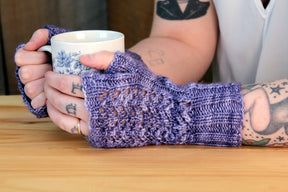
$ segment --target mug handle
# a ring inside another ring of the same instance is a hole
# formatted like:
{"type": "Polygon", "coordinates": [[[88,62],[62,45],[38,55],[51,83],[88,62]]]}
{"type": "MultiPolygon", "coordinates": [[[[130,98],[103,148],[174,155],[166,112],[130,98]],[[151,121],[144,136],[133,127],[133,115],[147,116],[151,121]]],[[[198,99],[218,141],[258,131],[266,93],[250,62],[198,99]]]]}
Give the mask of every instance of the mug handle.
{"type": "Polygon", "coordinates": [[[36,51],[44,51],[52,53],[51,46],[52,45],[46,45],[41,47],[36,51]]]}

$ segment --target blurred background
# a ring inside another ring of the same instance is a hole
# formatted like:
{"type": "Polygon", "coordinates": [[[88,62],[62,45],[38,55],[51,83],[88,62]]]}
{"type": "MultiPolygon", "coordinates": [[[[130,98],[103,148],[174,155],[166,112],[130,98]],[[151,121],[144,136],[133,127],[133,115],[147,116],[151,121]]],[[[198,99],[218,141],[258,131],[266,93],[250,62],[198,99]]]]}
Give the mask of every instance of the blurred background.
{"type": "Polygon", "coordinates": [[[142,39],[149,36],[152,21],[153,13],[154,0],[0,0],[0,87],[0,95],[8,95],[19,94],[15,77],[15,67],[14,58],[15,49],[18,44],[27,42],[30,38],[33,32],[39,28],[47,24],[55,25],[64,28],[74,30],[99,29],[107,29],[119,31],[125,34],[126,48],[130,47],[137,42],[142,39]]]}

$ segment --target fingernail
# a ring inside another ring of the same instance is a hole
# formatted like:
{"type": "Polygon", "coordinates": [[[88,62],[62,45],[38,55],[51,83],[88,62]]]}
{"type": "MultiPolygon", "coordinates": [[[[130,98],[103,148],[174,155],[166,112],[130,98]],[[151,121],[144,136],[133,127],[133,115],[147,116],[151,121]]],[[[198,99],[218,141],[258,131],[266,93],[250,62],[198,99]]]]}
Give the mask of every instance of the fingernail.
{"type": "Polygon", "coordinates": [[[22,68],[20,71],[20,75],[22,79],[22,80],[26,80],[30,78],[30,71],[25,68],[22,68]]]}
{"type": "Polygon", "coordinates": [[[17,51],[15,55],[14,56],[15,62],[18,63],[19,63],[20,60],[21,62],[22,53],[18,51],[17,51]]]}
{"type": "Polygon", "coordinates": [[[33,101],[32,99],[31,106],[35,109],[36,109],[40,107],[41,107],[37,102],[33,102],[33,101]]]}

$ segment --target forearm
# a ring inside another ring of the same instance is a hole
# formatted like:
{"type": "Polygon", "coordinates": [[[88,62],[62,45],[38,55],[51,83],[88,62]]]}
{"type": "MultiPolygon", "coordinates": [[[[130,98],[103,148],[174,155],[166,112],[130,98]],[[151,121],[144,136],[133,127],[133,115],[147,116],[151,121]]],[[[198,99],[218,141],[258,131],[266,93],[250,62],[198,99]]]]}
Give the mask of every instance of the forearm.
{"type": "Polygon", "coordinates": [[[266,146],[288,146],[288,79],[284,79],[269,83],[265,83],[256,85],[243,86],[242,92],[244,96],[245,110],[242,135],[243,139],[243,144],[249,145],[266,146]]]}
{"type": "Polygon", "coordinates": [[[130,49],[141,56],[144,62],[152,72],[158,75],[165,76],[177,84],[186,84],[190,82],[199,82],[209,67],[214,56],[218,37],[218,25],[216,11],[212,0],[206,0],[205,2],[183,1],[163,1],[155,0],[155,7],[153,24],[151,30],[150,37],[140,42],[130,49]],[[185,9],[184,15],[180,16],[177,13],[181,12],[181,9],[185,9]],[[185,13],[190,13],[186,15],[185,13]]]}
{"type": "Polygon", "coordinates": [[[131,51],[135,52],[141,56],[144,62],[152,72],[156,73],[155,74],[167,77],[177,84],[186,84],[189,82],[196,82],[200,80],[208,69],[213,57],[212,54],[210,55],[205,54],[195,48],[188,45],[183,42],[170,38],[164,37],[151,37],[141,41],[130,49],[131,51]]]}

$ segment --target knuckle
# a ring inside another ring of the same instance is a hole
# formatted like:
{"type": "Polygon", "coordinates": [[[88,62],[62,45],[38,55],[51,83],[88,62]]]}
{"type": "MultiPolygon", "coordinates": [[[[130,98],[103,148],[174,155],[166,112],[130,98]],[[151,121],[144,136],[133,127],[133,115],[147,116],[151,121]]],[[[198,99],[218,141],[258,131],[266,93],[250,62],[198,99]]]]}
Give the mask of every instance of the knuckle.
{"type": "Polygon", "coordinates": [[[50,98],[50,99],[52,103],[56,108],[61,106],[62,104],[61,98],[55,97],[54,97],[50,98]]]}
{"type": "Polygon", "coordinates": [[[59,90],[63,91],[63,90],[67,89],[67,80],[64,78],[60,78],[58,82],[58,86],[59,90]]]}

